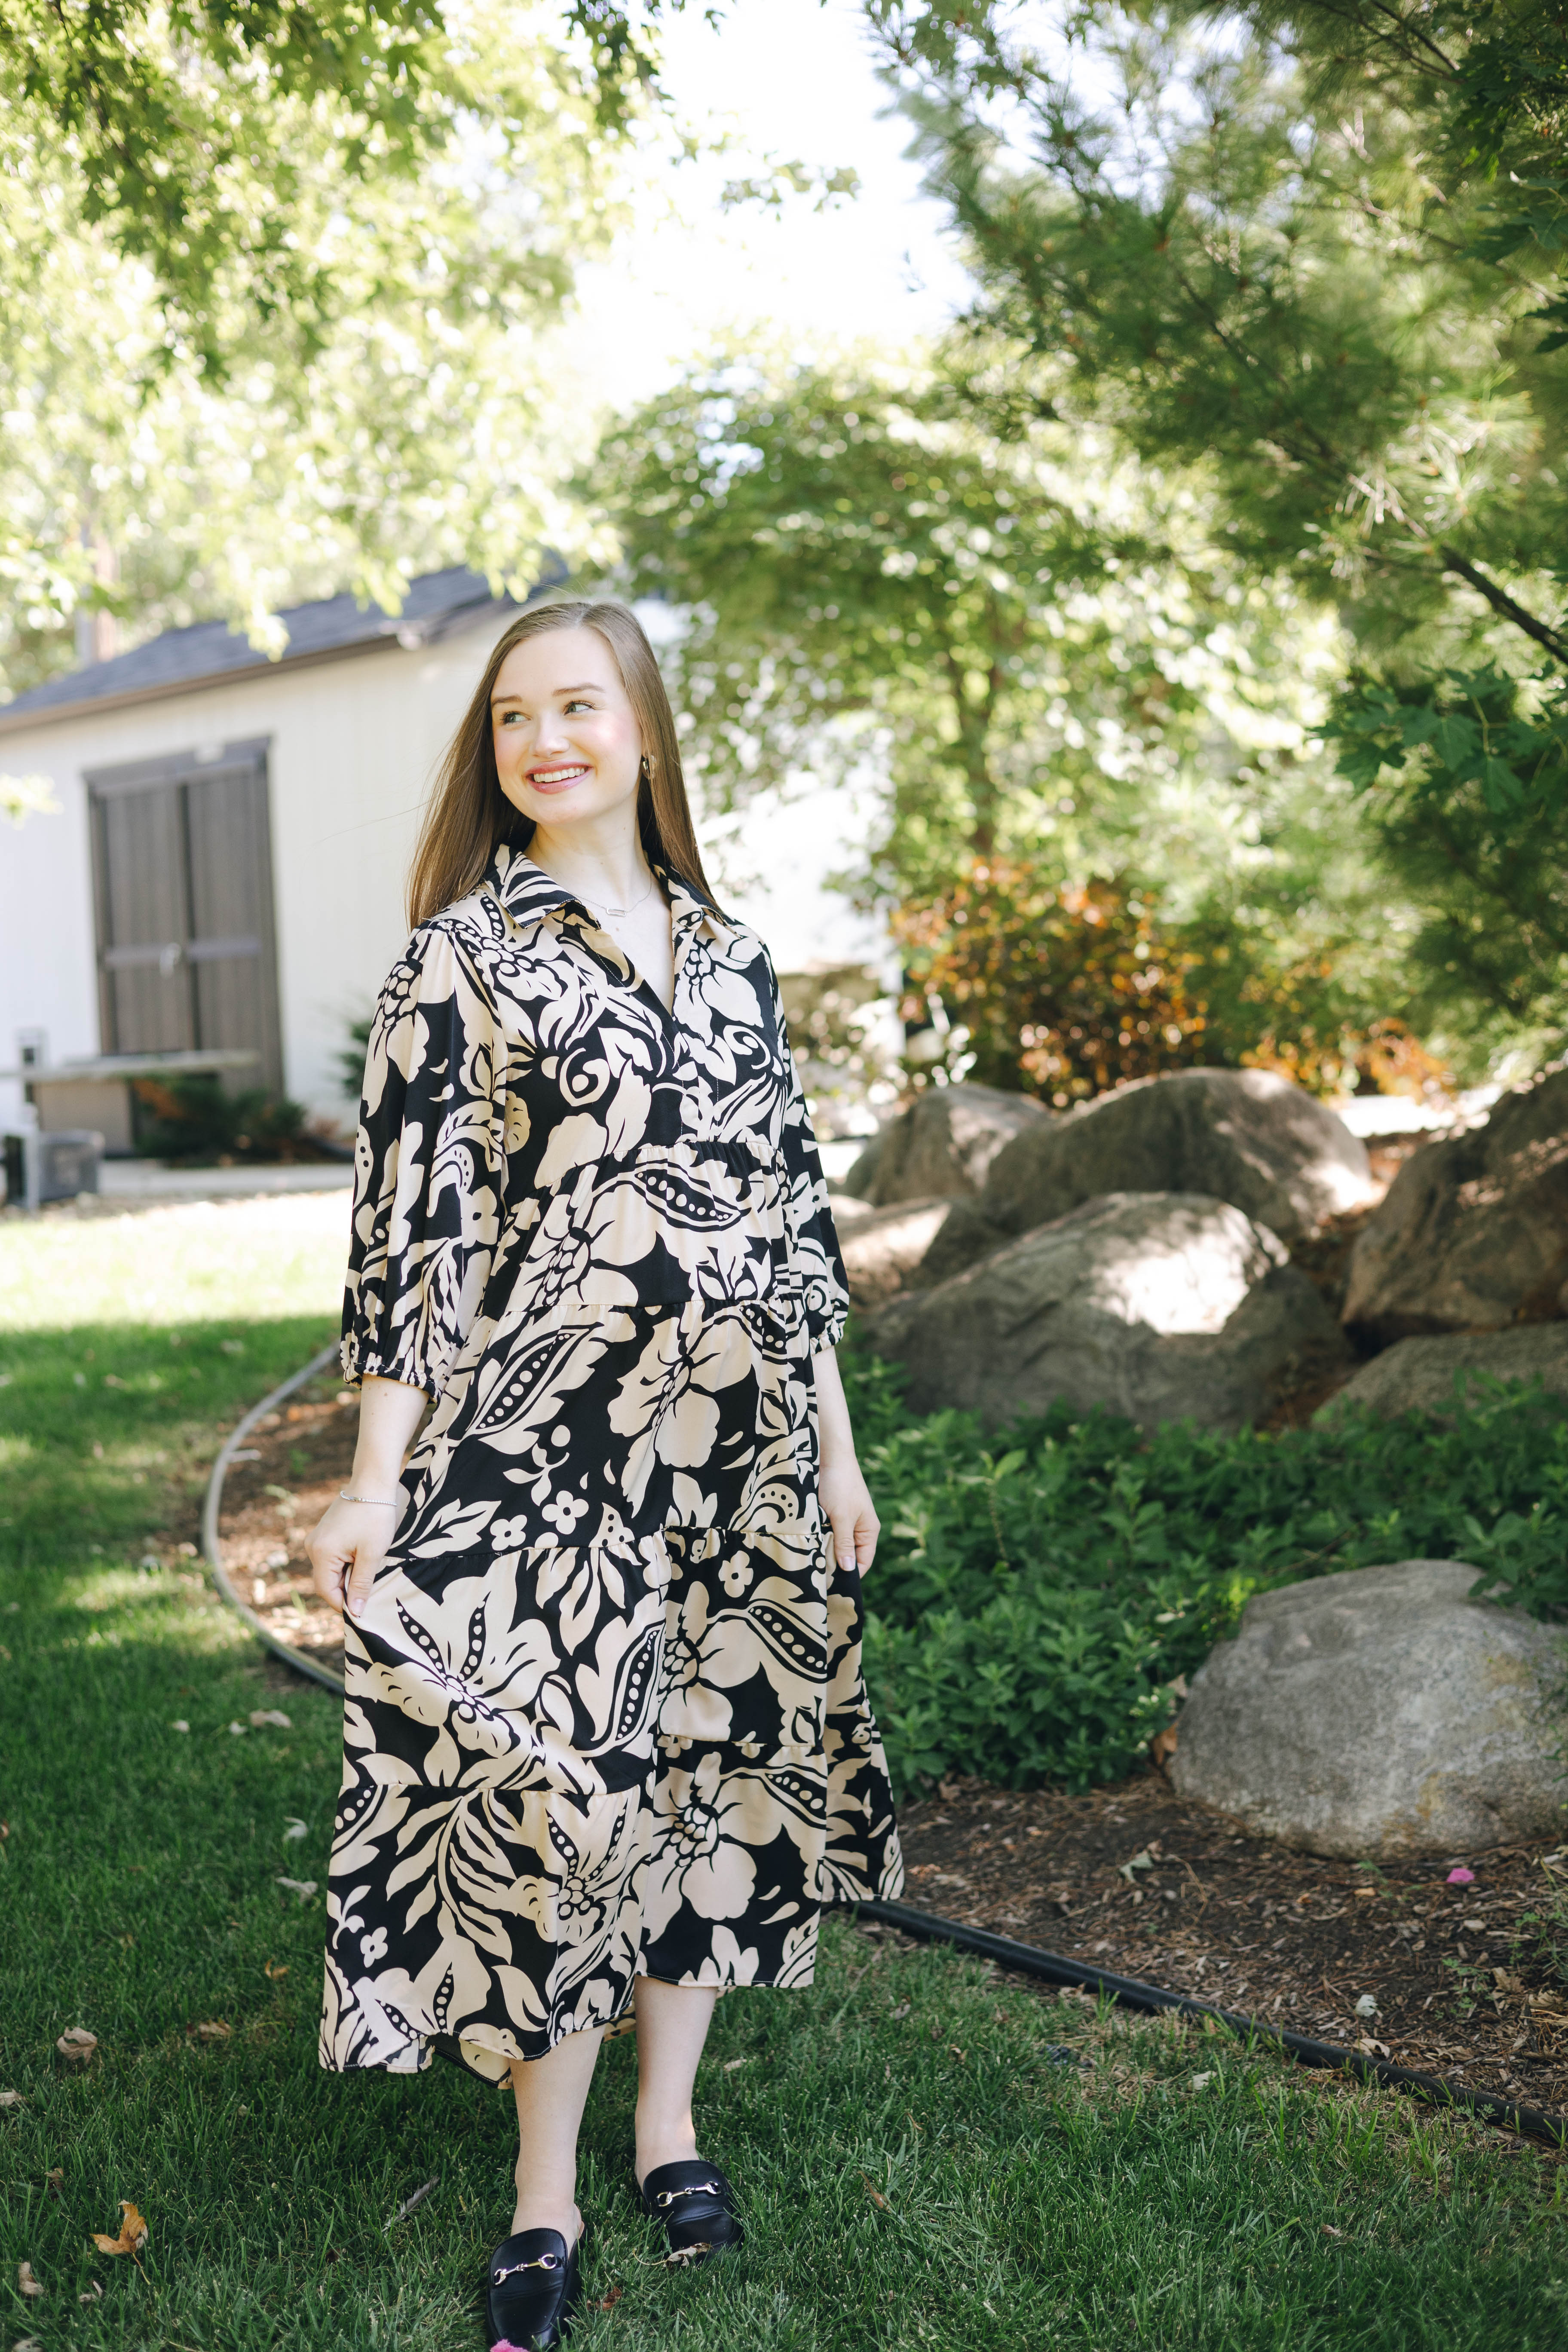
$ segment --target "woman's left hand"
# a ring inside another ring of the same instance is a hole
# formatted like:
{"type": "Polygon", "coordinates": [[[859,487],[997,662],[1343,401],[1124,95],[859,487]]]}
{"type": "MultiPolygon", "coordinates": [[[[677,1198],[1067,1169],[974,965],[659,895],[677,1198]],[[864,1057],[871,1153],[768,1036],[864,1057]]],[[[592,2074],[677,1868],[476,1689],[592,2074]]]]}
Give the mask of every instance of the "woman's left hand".
{"type": "Polygon", "coordinates": [[[857,1568],[862,1575],[873,1560],[880,1524],[857,1457],[847,1408],[834,1350],[825,1349],[814,1358],[820,1454],[818,1490],[822,1507],[831,1528],[836,1560],[842,1572],[857,1568]]]}
{"type": "Polygon", "coordinates": [[[825,1452],[819,1477],[819,1498],[831,1528],[835,1556],[839,1569],[846,1572],[854,1568],[863,1574],[873,1560],[880,1525],[867,1484],[852,1450],[847,1459],[831,1461],[825,1452]]]}

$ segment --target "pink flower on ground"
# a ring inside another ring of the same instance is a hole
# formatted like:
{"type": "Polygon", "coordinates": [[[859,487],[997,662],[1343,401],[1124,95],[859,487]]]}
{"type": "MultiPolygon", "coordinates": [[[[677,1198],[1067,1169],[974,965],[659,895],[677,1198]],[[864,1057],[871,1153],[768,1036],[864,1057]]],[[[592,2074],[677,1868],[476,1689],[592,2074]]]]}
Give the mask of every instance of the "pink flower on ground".
{"type": "Polygon", "coordinates": [[[1461,1865],[1451,1870],[1447,1875],[1447,1883],[1450,1885],[1468,1885],[1475,1883],[1475,1874],[1468,1869],[1461,1865]]]}

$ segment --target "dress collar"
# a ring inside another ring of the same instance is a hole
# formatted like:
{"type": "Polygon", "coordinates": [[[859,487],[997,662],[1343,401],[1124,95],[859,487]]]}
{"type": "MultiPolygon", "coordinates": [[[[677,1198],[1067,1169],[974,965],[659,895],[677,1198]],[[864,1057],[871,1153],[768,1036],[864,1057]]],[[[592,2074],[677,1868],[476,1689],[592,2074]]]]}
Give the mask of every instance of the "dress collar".
{"type": "MultiPolygon", "coordinates": [[[[542,869],[514,844],[503,842],[496,850],[479,887],[491,889],[514,924],[521,928],[533,926],[550,912],[582,908],[591,921],[597,921],[595,910],[542,869]]],[[[705,925],[717,941],[727,946],[736,936],[739,927],[712,908],[678,872],[658,861],[652,861],[652,870],[666,890],[671,908],[673,929],[678,940],[705,925]]]]}

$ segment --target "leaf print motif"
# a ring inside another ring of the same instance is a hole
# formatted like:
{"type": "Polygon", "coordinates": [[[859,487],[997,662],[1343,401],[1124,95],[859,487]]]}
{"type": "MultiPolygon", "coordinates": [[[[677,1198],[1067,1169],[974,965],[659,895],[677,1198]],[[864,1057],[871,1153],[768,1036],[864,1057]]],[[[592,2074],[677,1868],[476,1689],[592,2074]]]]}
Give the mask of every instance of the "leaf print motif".
{"type": "Polygon", "coordinates": [[[439,2047],[487,2079],[627,2010],[639,1972],[702,1985],[809,1983],[823,1901],[899,1890],[901,1870],[887,1780],[859,1669],[859,1588],[832,1560],[817,1494],[812,1356],[838,1339],[847,1303],[832,1221],[765,950],[669,874],[676,999],[668,1016],[586,908],[508,845],[473,895],[417,931],[381,995],[367,1062],[344,1323],[344,1370],[426,1388],[435,1402],[405,1473],[410,1500],[364,1610],[348,1628],[343,1779],[335,1832],[321,2047],[324,2065],[418,2071],[439,2047]]]}

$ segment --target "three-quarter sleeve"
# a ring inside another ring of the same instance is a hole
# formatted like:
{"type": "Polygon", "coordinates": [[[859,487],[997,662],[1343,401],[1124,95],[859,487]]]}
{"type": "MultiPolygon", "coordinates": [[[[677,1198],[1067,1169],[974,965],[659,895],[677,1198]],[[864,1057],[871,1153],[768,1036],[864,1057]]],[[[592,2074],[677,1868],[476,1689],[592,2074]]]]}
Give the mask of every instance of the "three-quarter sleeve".
{"type": "Polygon", "coordinates": [[[787,1076],[781,1147],[785,1203],[797,1270],[803,1286],[805,1316],[813,1353],[820,1353],[837,1345],[844,1331],[849,1306],[847,1284],[813,1128],[788,1036],[775,978],[774,1011],[787,1076]]]}
{"type": "Polygon", "coordinates": [[[504,1185],[505,1048],[492,994],[463,942],[442,925],[416,934],[382,990],[372,1028],[356,1150],[355,1192],[342,1328],[342,1366],[348,1380],[381,1377],[437,1393],[468,1338],[483,1297],[501,1226],[504,1185]]]}

